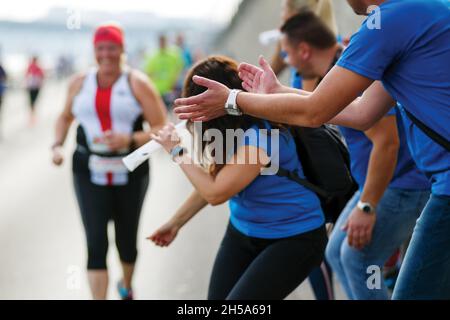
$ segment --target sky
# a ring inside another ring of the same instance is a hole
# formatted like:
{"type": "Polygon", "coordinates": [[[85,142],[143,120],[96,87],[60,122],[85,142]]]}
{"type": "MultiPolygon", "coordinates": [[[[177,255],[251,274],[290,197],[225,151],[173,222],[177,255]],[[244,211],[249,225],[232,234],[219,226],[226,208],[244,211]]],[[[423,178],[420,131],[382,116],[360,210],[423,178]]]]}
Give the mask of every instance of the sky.
{"type": "Polygon", "coordinates": [[[0,20],[27,21],[31,21],[45,15],[48,10],[53,7],[60,7],[69,9],[92,10],[115,12],[137,11],[153,13],[166,17],[198,18],[213,19],[219,22],[227,22],[232,16],[234,11],[240,0],[11,0],[3,0],[0,9],[0,20]]]}

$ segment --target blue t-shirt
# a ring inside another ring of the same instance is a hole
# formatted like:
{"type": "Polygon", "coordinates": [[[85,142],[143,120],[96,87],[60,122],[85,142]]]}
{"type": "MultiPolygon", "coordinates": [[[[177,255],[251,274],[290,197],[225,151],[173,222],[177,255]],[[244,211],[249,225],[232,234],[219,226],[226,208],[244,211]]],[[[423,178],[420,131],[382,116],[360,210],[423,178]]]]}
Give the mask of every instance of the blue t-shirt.
{"type": "MultiPolygon", "coordinates": [[[[413,190],[425,190],[430,188],[430,184],[427,178],[422,172],[418,170],[409,152],[402,123],[397,121],[399,139],[400,143],[397,164],[393,177],[389,185],[390,188],[397,188],[413,190]]],[[[361,131],[345,127],[339,127],[345,138],[349,149],[351,160],[351,168],[352,174],[359,186],[360,192],[363,189],[367,174],[370,157],[373,145],[369,138],[361,131]]],[[[396,115],[395,108],[392,108],[387,115],[389,116],[396,115]]]]}
{"type": "Polygon", "coordinates": [[[302,77],[295,68],[291,67],[290,70],[290,84],[292,88],[301,89],[302,89],[302,77]]]}
{"type": "MultiPolygon", "coordinates": [[[[229,200],[231,215],[230,220],[234,227],[247,236],[268,239],[284,238],[303,233],[319,228],[325,222],[319,199],[316,194],[302,186],[286,178],[273,175],[260,175],[243,190],[229,200]]],[[[246,131],[246,137],[237,145],[251,145],[263,149],[275,164],[285,169],[293,171],[297,169],[300,176],[304,177],[302,168],[297,154],[295,141],[289,132],[280,130],[279,136],[273,132],[269,133],[260,131],[256,125],[246,131]],[[279,142],[274,144],[272,139],[279,142]],[[271,140],[271,134],[274,135],[271,140]]],[[[265,121],[266,126],[270,129],[270,125],[265,121]]]]}
{"type": "MultiPolygon", "coordinates": [[[[361,28],[352,38],[349,46],[344,52],[337,65],[374,80],[381,80],[385,88],[399,104],[428,126],[448,140],[450,135],[450,2],[446,0],[390,0],[381,4],[379,13],[375,12],[365,20],[361,28]],[[381,20],[380,29],[373,28],[374,19],[379,16],[381,20]]],[[[450,195],[450,153],[431,139],[412,123],[402,111],[402,120],[411,154],[420,170],[424,171],[431,180],[433,193],[439,195],[450,195]]]]}

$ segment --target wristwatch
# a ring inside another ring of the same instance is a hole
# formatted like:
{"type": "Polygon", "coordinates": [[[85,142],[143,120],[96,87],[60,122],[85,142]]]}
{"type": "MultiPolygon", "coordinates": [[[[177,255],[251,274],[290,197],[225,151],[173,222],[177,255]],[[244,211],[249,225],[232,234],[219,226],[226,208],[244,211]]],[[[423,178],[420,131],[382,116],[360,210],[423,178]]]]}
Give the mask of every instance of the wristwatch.
{"type": "Polygon", "coordinates": [[[366,202],[358,201],[357,205],[358,206],[356,207],[365,213],[370,214],[375,212],[375,207],[370,204],[371,203],[366,202]]]}
{"type": "Polygon", "coordinates": [[[170,150],[170,154],[173,161],[174,161],[175,163],[177,158],[182,156],[186,151],[187,150],[180,145],[177,145],[170,150]]]}
{"type": "Polygon", "coordinates": [[[230,91],[227,101],[225,105],[225,109],[228,115],[236,116],[240,116],[243,114],[242,112],[237,105],[236,99],[237,101],[237,95],[243,90],[241,90],[234,89],[230,91]]]}

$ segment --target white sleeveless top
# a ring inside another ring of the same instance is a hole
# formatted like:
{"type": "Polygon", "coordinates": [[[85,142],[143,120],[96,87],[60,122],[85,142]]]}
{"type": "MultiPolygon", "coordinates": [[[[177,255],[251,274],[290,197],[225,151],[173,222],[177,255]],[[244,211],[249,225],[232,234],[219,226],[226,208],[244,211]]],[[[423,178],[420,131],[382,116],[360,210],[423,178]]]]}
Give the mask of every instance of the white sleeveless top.
{"type": "MultiPolygon", "coordinates": [[[[142,115],[142,109],[132,92],[129,82],[129,71],[124,71],[116,82],[112,85],[108,106],[109,112],[98,112],[96,104],[98,91],[97,76],[97,69],[95,68],[88,72],[83,83],[80,91],[74,98],[72,109],[72,113],[84,131],[89,150],[98,155],[91,155],[89,161],[89,167],[91,174],[91,181],[96,184],[101,185],[125,185],[128,181],[128,173],[121,161],[121,157],[101,157],[102,153],[106,154],[112,152],[109,148],[102,140],[105,133],[104,127],[110,127],[111,131],[116,133],[131,134],[133,131],[133,127],[138,117],[142,115]]],[[[118,151],[124,154],[130,150],[127,149],[118,151]]]]}

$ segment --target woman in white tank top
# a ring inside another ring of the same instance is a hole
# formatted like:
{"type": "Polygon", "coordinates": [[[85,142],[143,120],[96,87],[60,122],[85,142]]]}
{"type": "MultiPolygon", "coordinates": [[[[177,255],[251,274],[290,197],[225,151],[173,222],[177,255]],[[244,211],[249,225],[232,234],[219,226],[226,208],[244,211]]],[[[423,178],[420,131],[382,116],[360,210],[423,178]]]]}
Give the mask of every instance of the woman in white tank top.
{"type": "Polygon", "coordinates": [[[166,120],[165,106],[150,80],[143,73],[123,67],[121,62],[124,51],[124,41],[122,28],[114,25],[104,25],[97,28],[94,37],[94,45],[97,67],[87,72],[74,76],[70,82],[65,106],[56,123],[55,142],[52,147],[54,165],[61,165],[63,161],[62,147],[73,120],[77,120],[77,147],[73,157],[73,169],[74,185],[86,235],[88,251],[88,277],[93,299],[105,299],[108,285],[108,276],[106,264],[106,255],[108,247],[107,225],[109,220],[114,220],[116,243],[123,269],[123,278],[118,285],[120,296],[124,299],[132,299],[131,283],[137,254],[136,239],[139,217],[149,180],[149,168],[147,162],[130,175],[120,161],[122,157],[150,140],[150,132],[143,129],[143,121],[149,124],[152,132],[157,132],[164,124],[166,120]]]}

